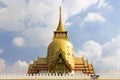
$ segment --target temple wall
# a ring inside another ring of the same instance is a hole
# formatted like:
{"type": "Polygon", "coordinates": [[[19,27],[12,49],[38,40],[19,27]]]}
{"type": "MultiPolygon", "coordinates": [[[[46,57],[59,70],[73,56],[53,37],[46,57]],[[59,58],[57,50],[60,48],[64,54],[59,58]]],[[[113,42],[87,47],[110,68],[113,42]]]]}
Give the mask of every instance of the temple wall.
{"type": "Polygon", "coordinates": [[[98,80],[120,80],[120,74],[116,74],[114,73],[112,74],[99,74],[100,76],[98,80]]]}
{"type": "Polygon", "coordinates": [[[91,77],[87,75],[78,74],[72,75],[74,74],[66,74],[60,75],[56,74],[52,74],[48,73],[50,74],[38,74],[34,75],[22,74],[0,74],[0,80],[90,80],[91,77]]]}
{"type": "MultiPolygon", "coordinates": [[[[60,75],[56,74],[45,73],[41,73],[41,74],[32,75],[24,74],[0,74],[0,80],[91,80],[91,76],[86,75],[82,74],[64,74],[60,75]]],[[[100,78],[99,76],[98,80],[120,80],[120,75],[118,74],[100,74],[100,78]]]]}

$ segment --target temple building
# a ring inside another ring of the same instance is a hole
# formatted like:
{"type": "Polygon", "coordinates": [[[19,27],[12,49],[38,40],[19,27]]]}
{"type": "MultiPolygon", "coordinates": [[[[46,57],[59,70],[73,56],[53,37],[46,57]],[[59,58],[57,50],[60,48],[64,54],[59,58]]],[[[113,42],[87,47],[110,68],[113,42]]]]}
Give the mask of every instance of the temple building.
{"type": "Polygon", "coordinates": [[[0,80],[120,80],[120,70],[116,71],[114,71],[114,70],[109,73],[109,72],[102,73],[97,75],[95,74],[93,65],[86,60],[82,57],[77,58],[77,57],[74,56],[74,47],[71,42],[70,42],[68,37],[68,33],[64,28],[63,23],[62,25],[61,8],[60,6],[60,14],[59,23],[57,28],[54,32],[54,35],[52,41],[49,45],[47,51],[47,56],[45,57],[38,57],[38,59],[32,62],[34,63],[30,64],[29,63],[29,67],[27,73],[23,74],[18,74],[4,73],[0,74],[0,80]]]}
{"type": "Polygon", "coordinates": [[[75,72],[89,75],[95,75],[94,69],[92,64],[87,62],[89,61],[87,60],[86,60],[82,57],[76,58],[74,54],[74,48],[73,44],[69,41],[68,33],[64,28],[64,24],[63,26],[62,21],[61,6],[60,8],[60,14],[58,26],[56,30],[54,31],[54,35],[52,41],[49,45],[47,51],[47,56],[45,57],[38,57],[38,59],[34,61],[33,60],[33,64],[30,64],[28,70],[27,74],[38,74],[44,71],[47,71],[51,73],[56,73],[60,74],[65,73],[77,73],[75,72]]]}

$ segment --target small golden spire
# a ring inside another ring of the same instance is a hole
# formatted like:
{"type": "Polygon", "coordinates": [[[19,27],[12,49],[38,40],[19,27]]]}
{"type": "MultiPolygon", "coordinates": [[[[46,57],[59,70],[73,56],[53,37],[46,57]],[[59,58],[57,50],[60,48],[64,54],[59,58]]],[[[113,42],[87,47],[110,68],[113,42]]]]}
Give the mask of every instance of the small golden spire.
{"type": "Polygon", "coordinates": [[[62,16],[61,18],[62,14],[62,12],[61,5],[59,11],[60,9],[60,15],[59,22],[58,26],[57,31],[65,31],[64,27],[62,23],[62,16]]]}
{"type": "Polygon", "coordinates": [[[61,13],[62,15],[61,9],[61,5],[59,11],[60,9],[60,21],[61,19],[61,13]]]}

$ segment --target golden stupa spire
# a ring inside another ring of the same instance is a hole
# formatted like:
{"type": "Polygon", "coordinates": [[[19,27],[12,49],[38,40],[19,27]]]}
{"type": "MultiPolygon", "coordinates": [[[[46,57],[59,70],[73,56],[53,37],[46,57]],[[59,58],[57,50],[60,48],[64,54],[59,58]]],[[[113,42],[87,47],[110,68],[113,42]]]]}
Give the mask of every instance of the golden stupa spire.
{"type": "Polygon", "coordinates": [[[61,7],[60,5],[60,9],[58,10],[60,10],[60,14],[59,23],[56,31],[65,31],[64,27],[62,23],[62,16],[61,7]]]}

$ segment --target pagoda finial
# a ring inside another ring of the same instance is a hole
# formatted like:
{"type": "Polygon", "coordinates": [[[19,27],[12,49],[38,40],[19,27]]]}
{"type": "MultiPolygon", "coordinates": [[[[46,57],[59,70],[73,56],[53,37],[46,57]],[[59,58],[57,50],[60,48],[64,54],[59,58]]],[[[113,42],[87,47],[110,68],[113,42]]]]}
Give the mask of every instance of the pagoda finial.
{"type": "Polygon", "coordinates": [[[62,7],[60,6],[59,12],[60,10],[59,22],[58,26],[57,31],[65,31],[64,27],[62,23],[62,7]]]}
{"type": "Polygon", "coordinates": [[[62,15],[61,9],[61,5],[59,11],[60,9],[60,21],[61,19],[61,13],[62,15]]]}

